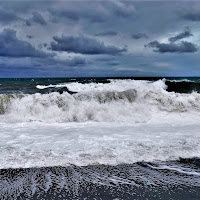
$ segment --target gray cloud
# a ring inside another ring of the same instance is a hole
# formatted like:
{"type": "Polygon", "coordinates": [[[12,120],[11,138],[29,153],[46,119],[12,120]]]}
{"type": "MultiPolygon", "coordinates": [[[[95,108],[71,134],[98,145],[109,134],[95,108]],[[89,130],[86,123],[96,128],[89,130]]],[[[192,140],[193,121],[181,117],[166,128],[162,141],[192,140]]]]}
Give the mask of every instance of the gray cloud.
{"type": "Polygon", "coordinates": [[[26,37],[30,39],[35,38],[31,35],[27,35],[26,37]]]}
{"type": "Polygon", "coordinates": [[[6,24],[14,22],[20,19],[14,12],[2,9],[0,9],[0,23],[2,24],[6,24]]]}
{"type": "Polygon", "coordinates": [[[65,10],[61,10],[49,9],[49,13],[52,15],[51,22],[57,23],[60,19],[69,19],[75,21],[79,21],[81,19],[86,19],[90,21],[91,22],[97,23],[101,23],[106,21],[106,17],[103,15],[99,15],[98,13],[90,11],[86,12],[85,10],[72,10],[74,9],[68,10],[70,9],[65,10]]]}
{"type": "Polygon", "coordinates": [[[182,15],[181,18],[186,19],[184,20],[195,21],[200,21],[200,12],[196,12],[193,11],[189,12],[188,12],[182,15]]]}
{"type": "Polygon", "coordinates": [[[55,18],[52,19],[56,20],[54,22],[58,21],[55,19],[57,18],[66,18],[76,21],[78,21],[80,17],[79,16],[75,11],[69,10],[60,10],[50,9],[49,11],[51,15],[55,17],[55,18]]]}
{"type": "Polygon", "coordinates": [[[148,38],[147,34],[143,33],[135,33],[137,34],[132,34],[132,36],[130,36],[134,39],[138,39],[145,38],[147,39],[148,38]]]}
{"type": "Polygon", "coordinates": [[[96,58],[95,60],[98,62],[103,63],[103,65],[105,65],[116,66],[120,64],[120,62],[116,61],[115,57],[116,59],[116,56],[109,56],[105,55],[107,56],[96,58]]]}
{"type": "Polygon", "coordinates": [[[118,33],[115,31],[108,31],[106,32],[101,32],[94,35],[96,36],[116,36],[118,33]]]}
{"type": "Polygon", "coordinates": [[[168,39],[170,42],[175,42],[182,39],[187,38],[191,36],[193,36],[193,35],[190,30],[189,27],[186,27],[185,31],[176,35],[177,36],[171,37],[168,39]]]}
{"type": "Polygon", "coordinates": [[[63,21],[68,22],[68,20],[74,21],[85,20],[86,20],[92,23],[105,23],[110,20],[112,21],[113,18],[127,18],[133,15],[134,13],[134,6],[130,3],[126,2],[126,3],[119,1],[116,2],[112,0],[109,0],[105,2],[99,1],[94,1],[78,2],[78,5],[76,6],[75,7],[76,3],[72,4],[69,1],[68,6],[64,6],[58,10],[55,5],[54,7],[48,9],[48,10],[51,15],[51,22],[57,23],[58,22],[63,21]]]}
{"type": "MultiPolygon", "coordinates": [[[[39,73],[43,70],[48,74],[55,76],[64,74],[62,70],[78,70],[72,73],[73,76],[83,76],[83,73],[92,75],[105,75],[107,69],[112,76],[117,68],[122,70],[118,73],[122,75],[127,69],[137,67],[142,70],[141,74],[146,70],[152,71],[153,76],[157,71],[161,74],[166,73],[162,70],[165,68],[168,75],[190,74],[199,72],[198,53],[184,53],[183,47],[189,52],[195,52],[197,48],[194,41],[190,46],[195,48],[188,49],[186,43],[182,44],[181,41],[187,40],[187,38],[175,40],[175,36],[184,33],[183,26],[189,26],[197,41],[199,32],[198,23],[193,23],[200,21],[199,2],[193,4],[186,2],[180,6],[175,6],[174,2],[169,1],[162,3],[157,1],[153,2],[141,1],[117,1],[113,0],[103,1],[48,1],[39,2],[34,1],[30,2],[26,1],[0,1],[0,36],[4,28],[9,27],[18,31],[16,38],[20,41],[18,46],[11,44],[8,50],[4,50],[4,56],[8,54],[16,57],[0,57],[0,61],[5,58],[6,69],[24,66],[24,69],[16,71],[16,75],[21,71],[27,73],[27,68],[31,69],[30,76],[33,76],[32,72],[39,73]],[[76,36],[80,34],[98,41],[87,44],[78,41],[76,45],[72,45],[75,41],[70,42],[64,45],[65,42],[58,42],[52,39],[53,36],[59,36],[63,34],[76,36]],[[52,49],[51,41],[56,44],[57,50],[53,52],[58,56],[43,58],[40,53],[48,52],[48,48],[52,49]],[[20,42],[26,41],[38,52],[33,55],[38,57],[22,57],[25,56],[32,56],[20,42]],[[151,64],[157,62],[163,63],[170,61],[173,67],[167,67],[159,68],[151,64]],[[68,53],[62,53],[63,50],[69,52],[82,53],[87,55],[80,55],[80,58],[68,58],[68,53]],[[143,49],[144,45],[155,40],[159,42],[145,52],[148,48],[143,49]],[[124,44],[128,44],[129,51],[125,54],[118,51],[124,44]],[[37,19],[37,16],[33,16],[34,11],[40,14],[47,24],[37,19]],[[110,35],[102,34],[113,30],[119,33],[117,37],[110,35]],[[162,40],[171,33],[177,33],[169,36],[174,39],[164,42],[162,40]],[[94,37],[94,33],[101,34],[102,37],[94,37]],[[28,39],[26,35],[32,35],[34,39],[28,39]],[[155,39],[148,41],[146,35],[155,39]],[[110,46],[114,46],[114,53],[110,50],[110,46]],[[140,65],[140,63],[148,63],[148,66],[140,65]],[[11,49],[16,49],[14,53],[10,53],[11,49]],[[59,23],[49,23],[49,20],[59,23]],[[119,62],[121,67],[115,66],[119,62]],[[176,53],[164,53],[166,52],[178,52],[176,53]],[[100,41],[104,41],[103,46],[100,41]],[[161,53],[154,53],[153,50],[155,51],[161,53]],[[21,53],[23,48],[25,52],[21,53]],[[20,55],[16,54],[20,51],[20,55]]],[[[126,75],[135,75],[133,71],[129,71],[126,75]]],[[[8,44],[5,42],[3,47],[8,44]]],[[[12,69],[9,73],[12,74],[12,69]]]]}
{"type": "Polygon", "coordinates": [[[25,20],[25,25],[27,26],[31,26],[33,22],[34,23],[39,24],[43,26],[46,26],[47,24],[47,23],[41,14],[37,12],[33,12],[33,14],[32,18],[28,19],[25,20]]]}
{"type": "Polygon", "coordinates": [[[153,41],[144,46],[147,47],[149,47],[154,48],[154,52],[165,53],[169,52],[172,53],[190,53],[197,52],[198,50],[196,46],[192,43],[184,41],[181,41],[183,42],[177,44],[175,43],[160,43],[157,41],[153,41]]]}
{"type": "Polygon", "coordinates": [[[115,61],[115,56],[106,56],[108,55],[94,59],[97,61],[102,61],[104,62],[107,61],[105,62],[110,61],[115,61]]]}
{"type": "Polygon", "coordinates": [[[115,66],[119,65],[120,63],[116,61],[111,61],[107,63],[108,65],[115,66]]]}
{"type": "Polygon", "coordinates": [[[126,51],[126,49],[124,48],[118,48],[114,46],[105,46],[105,44],[104,43],[94,39],[88,37],[82,36],[66,36],[62,35],[61,37],[55,36],[53,38],[55,42],[51,42],[51,50],[56,51],[63,51],[76,53],[89,54],[107,54],[114,55],[119,54],[126,51]]]}
{"type": "Polygon", "coordinates": [[[0,34],[0,56],[5,57],[45,57],[49,56],[45,53],[36,49],[29,43],[25,41],[19,40],[16,36],[16,31],[12,29],[4,29],[0,34]]]}
{"type": "Polygon", "coordinates": [[[133,6],[132,2],[115,1],[110,1],[109,3],[112,5],[112,9],[114,14],[119,17],[126,18],[127,18],[133,15],[135,10],[134,6],[133,6]]]}
{"type": "Polygon", "coordinates": [[[78,56],[76,57],[71,58],[73,59],[69,59],[65,61],[68,66],[78,66],[86,64],[86,62],[85,58],[79,57],[78,56]]]}
{"type": "Polygon", "coordinates": [[[40,43],[38,46],[39,49],[46,48],[47,48],[48,44],[46,43],[40,43]]]}
{"type": "Polygon", "coordinates": [[[27,26],[31,26],[31,20],[27,19],[25,21],[25,25],[27,26]]]}
{"type": "Polygon", "coordinates": [[[49,57],[46,59],[37,58],[33,58],[34,60],[39,61],[38,65],[41,65],[41,67],[50,66],[55,66],[53,67],[57,66],[57,67],[61,66],[67,68],[67,67],[84,66],[87,62],[85,58],[78,56],[74,56],[76,57],[68,57],[67,59],[63,60],[58,59],[54,57],[49,57]]]}
{"type": "Polygon", "coordinates": [[[44,26],[45,25],[47,24],[43,17],[40,13],[36,12],[33,12],[33,16],[32,19],[34,22],[44,26]]]}

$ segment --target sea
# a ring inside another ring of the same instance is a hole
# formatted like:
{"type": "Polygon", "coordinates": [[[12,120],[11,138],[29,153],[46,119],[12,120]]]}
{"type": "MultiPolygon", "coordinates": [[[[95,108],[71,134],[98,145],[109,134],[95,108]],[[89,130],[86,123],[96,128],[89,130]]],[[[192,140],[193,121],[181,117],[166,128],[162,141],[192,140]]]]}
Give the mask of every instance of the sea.
{"type": "Polygon", "coordinates": [[[88,200],[156,200],[160,199],[169,200],[200,200],[200,77],[113,77],[93,78],[24,78],[0,79],[0,200],[40,200],[44,199],[63,200],[73,199],[88,200]]]}

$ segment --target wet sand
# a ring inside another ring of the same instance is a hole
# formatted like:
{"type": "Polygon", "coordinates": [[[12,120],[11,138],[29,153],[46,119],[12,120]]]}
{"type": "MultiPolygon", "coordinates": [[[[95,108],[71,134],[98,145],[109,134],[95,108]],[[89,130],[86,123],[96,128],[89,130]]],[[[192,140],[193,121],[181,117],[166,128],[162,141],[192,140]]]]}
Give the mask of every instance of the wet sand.
{"type": "MultiPolygon", "coordinates": [[[[136,164],[128,165],[108,166],[102,165],[79,167],[76,166],[62,167],[29,168],[25,169],[21,168],[17,169],[0,169],[0,196],[2,200],[16,200],[28,199],[33,200],[52,199],[57,200],[76,199],[95,200],[108,200],[131,199],[139,200],[148,199],[162,199],[166,200],[170,199],[179,200],[199,200],[200,198],[199,175],[184,174],[171,170],[160,170],[149,167],[150,163],[138,163],[136,164]]],[[[189,163],[194,167],[194,163],[189,163]]]]}

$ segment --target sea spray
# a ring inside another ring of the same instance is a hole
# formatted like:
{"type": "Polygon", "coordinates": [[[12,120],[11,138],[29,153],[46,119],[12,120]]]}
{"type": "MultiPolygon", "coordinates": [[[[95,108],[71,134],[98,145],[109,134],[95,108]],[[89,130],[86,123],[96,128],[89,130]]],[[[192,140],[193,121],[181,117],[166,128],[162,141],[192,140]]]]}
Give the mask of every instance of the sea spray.
{"type": "Polygon", "coordinates": [[[0,106],[1,111],[0,122],[25,122],[36,121],[49,123],[56,122],[60,123],[75,122],[87,122],[91,121],[98,122],[120,122],[145,123],[155,119],[156,118],[166,118],[166,113],[169,120],[175,115],[183,113],[186,118],[190,118],[191,114],[195,115],[196,117],[200,116],[199,110],[200,108],[200,94],[193,92],[189,94],[183,94],[166,91],[167,87],[165,83],[166,80],[161,80],[153,82],[147,81],[121,80],[114,80],[107,84],[95,83],[84,84],[75,82],[66,84],[70,91],[77,91],[78,93],[72,95],[67,92],[63,92],[63,95],[57,92],[53,92],[46,94],[34,93],[36,94],[12,95],[1,95],[0,106]]]}

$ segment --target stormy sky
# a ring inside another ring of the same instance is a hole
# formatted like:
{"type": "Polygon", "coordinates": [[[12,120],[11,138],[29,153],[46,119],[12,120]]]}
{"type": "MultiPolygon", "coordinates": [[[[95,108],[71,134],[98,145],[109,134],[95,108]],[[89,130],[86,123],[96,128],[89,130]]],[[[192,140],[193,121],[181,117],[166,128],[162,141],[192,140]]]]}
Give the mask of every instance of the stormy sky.
{"type": "Polygon", "coordinates": [[[113,76],[200,76],[200,2],[194,1],[136,1],[98,0],[54,1],[50,0],[36,1],[0,1],[0,77],[83,77],[104,76],[108,77],[113,76]]]}

